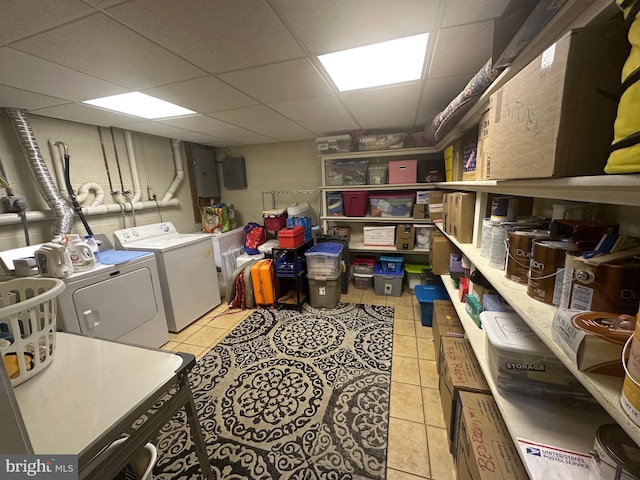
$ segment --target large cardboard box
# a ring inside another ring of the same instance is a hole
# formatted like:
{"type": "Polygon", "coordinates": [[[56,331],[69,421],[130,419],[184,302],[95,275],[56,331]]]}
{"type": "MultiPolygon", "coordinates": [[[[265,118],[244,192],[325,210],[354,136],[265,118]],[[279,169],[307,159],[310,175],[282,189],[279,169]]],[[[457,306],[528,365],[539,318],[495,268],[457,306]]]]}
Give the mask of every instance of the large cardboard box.
{"type": "Polygon", "coordinates": [[[480,118],[478,126],[478,141],[477,150],[476,171],[475,180],[484,180],[488,178],[488,171],[490,167],[490,137],[489,133],[490,129],[490,111],[486,111],[480,118]]]}
{"type": "Polygon", "coordinates": [[[430,241],[429,245],[431,269],[435,275],[445,275],[449,273],[449,265],[450,255],[453,253],[461,253],[457,247],[445,236],[435,228],[430,237],[430,241]]]}
{"type": "Polygon", "coordinates": [[[434,190],[429,192],[428,199],[428,217],[432,222],[443,219],[443,205],[444,191],[434,190]]]}
{"type": "Polygon", "coordinates": [[[401,250],[413,250],[415,247],[415,227],[411,224],[399,224],[396,229],[396,249],[401,250]]]}
{"type": "Polygon", "coordinates": [[[434,345],[436,349],[435,356],[437,369],[439,372],[439,360],[441,343],[440,341],[441,337],[450,337],[463,338],[465,331],[462,325],[452,302],[448,300],[434,300],[433,305],[432,332],[434,345]]]}
{"type": "Polygon", "coordinates": [[[460,391],[458,400],[457,421],[456,446],[454,450],[454,456],[458,480],[528,480],[529,478],[507,429],[493,397],[486,394],[460,391]]]}
{"type": "Polygon", "coordinates": [[[467,192],[454,192],[453,197],[452,213],[451,234],[461,243],[471,243],[473,236],[473,231],[475,204],[475,193],[467,192]]]}
{"type": "Polygon", "coordinates": [[[450,451],[454,450],[454,431],[456,405],[460,390],[487,393],[491,392],[468,340],[464,338],[446,337],[441,337],[439,367],[439,388],[445,423],[448,433],[450,451]]]}
{"type": "Polygon", "coordinates": [[[490,134],[488,179],[538,178],[602,174],[609,154],[608,150],[613,137],[613,125],[616,115],[617,104],[600,92],[616,92],[619,87],[622,66],[628,54],[625,32],[622,22],[609,22],[570,31],[518,73],[490,97],[490,134]]]}

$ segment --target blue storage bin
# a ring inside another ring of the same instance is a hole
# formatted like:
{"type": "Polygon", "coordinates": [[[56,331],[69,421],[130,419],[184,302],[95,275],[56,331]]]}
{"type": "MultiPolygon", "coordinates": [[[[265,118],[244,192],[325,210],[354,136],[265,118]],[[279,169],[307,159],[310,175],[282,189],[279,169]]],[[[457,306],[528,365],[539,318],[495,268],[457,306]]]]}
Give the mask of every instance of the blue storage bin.
{"type": "Polygon", "coordinates": [[[421,324],[428,327],[432,327],[433,304],[434,300],[449,300],[449,295],[444,287],[436,285],[417,285],[415,288],[416,297],[420,304],[421,310],[421,324]]]}
{"type": "Polygon", "coordinates": [[[400,272],[404,269],[402,267],[403,265],[403,256],[388,256],[382,255],[379,260],[383,271],[386,272],[400,272]]]}
{"type": "Polygon", "coordinates": [[[343,248],[341,244],[329,242],[325,242],[314,245],[305,252],[307,271],[307,275],[316,276],[331,277],[337,275],[341,270],[341,257],[343,248]]]}
{"type": "Polygon", "coordinates": [[[380,263],[376,263],[373,268],[374,286],[375,294],[383,296],[388,295],[398,297],[402,295],[404,271],[396,272],[392,272],[384,271],[380,263]]]}

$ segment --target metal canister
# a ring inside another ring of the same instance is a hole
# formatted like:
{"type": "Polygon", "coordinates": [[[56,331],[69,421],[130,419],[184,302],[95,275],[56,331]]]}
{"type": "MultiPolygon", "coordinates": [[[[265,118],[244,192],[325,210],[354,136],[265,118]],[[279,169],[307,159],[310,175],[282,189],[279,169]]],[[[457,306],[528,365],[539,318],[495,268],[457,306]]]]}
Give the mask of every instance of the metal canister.
{"type": "Polygon", "coordinates": [[[544,230],[533,229],[529,230],[512,230],[508,232],[508,250],[506,262],[505,274],[506,278],[521,284],[527,284],[530,265],[530,259],[533,240],[540,238],[549,238],[549,230],[544,230]]]}
{"type": "Polygon", "coordinates": [[[568,251],[579,250],[578,246],[570,239],[561,237],[553,237],[549,238],[533,239],[528,278],[527,294],[535,299],[551,305],[560,305],[564,277],[565,255],[568,251]]]}
{"type": "Polygon", "coordinates": [[[589,478],[591,480],[640,480],[640,449],[635,443],[618,424],[607,424],[599,427],[596,433],[594,448],[591,452],[592,457],[589,478]]]}

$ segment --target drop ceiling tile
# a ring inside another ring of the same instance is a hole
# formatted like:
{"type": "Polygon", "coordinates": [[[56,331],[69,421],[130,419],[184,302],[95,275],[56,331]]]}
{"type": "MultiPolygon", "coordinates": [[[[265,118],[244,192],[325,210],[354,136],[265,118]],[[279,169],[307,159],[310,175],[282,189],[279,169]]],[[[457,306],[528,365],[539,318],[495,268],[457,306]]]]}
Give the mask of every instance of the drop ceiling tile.
{"type": "Polygon", "coordinates": [[[361,127],[350,115],[346,114],[337,116],[317,117],[296,120],[298,123],[305,128],[313,132],[318,136],[326,136],[338,134],[347,133],[353,130],[360,129],[361,127]]]}
{"type": "Polygon", "coordinates": [[[203,76],[205,72],[102,14],[96,14],[12,44],[17,49],[44,58],[85,73],[133,89],[143,89],[203,76]]]}
{"type": "Polygon", "coordinates": [[[68,104],[34,110],[29,112],[38,115],[56,118],[93,125],[104,126],[116,126],[131,123],[141,119],[137,117],[112,112],[83,104],[71,103],[68,104]]]}
{"type": "Polygon", "coordinates": [[[393,109],[413,107],[415,109],[419,101],[421,88],[421,83],[413,83],[409,84],[374,89],[345,92],[339,95],[348,109],[353,113],[372,111],[380,112],[386,109],[393,109]]]}
{"type": "Polygon", "coordinates": [[[235,72],[219,75],[219,78],[252,97],[263,103],[274,103],[307,98],[327,96],[332,94],[332,90],[307,58],[253,68],[235,72]]]}
{"type": "Polygon", "coordinates": [[[383,130],[387,132],[403,132],[410,133],[416,130],[421,130],[421,126],[416,127],[414,123],[416,112],[415,108],[399,108],[395,109],[389,109],[377,111],[363,112],[355,114],[356,119],[363,129],[376,129],[383,130]]]}
{"type": "Polygon", "coordinates": [[[208,113],[253,105],[259,103],[232,87],[211,76],[199,78],[145,90],[145,93],[179,105],[201,113],[208,113]]]}
{"type": "Polygon", "coordinates": [[[304,119],[318,117],[325,117],[331,115],[347,115],[347,111],[336,96],[331,96],[327,97],[321,97],[274,103],[268,105],[275,110],[276,110],[292,120],[304,119]]]}
{"type": "Polygon", "coordinates": [[[285,122],[265,124],[251,127],[251,130],[269,137],[275,138],[281,141],[291,141],[316,138],[315,134],[307,130],[295,123],[290,121],[285,122]]]}
{"type": "Polygon", "coordinates": [[[211,137],[214,139],[210,142],[204,144],[206,145],[214,147],[230,147],[243,145],[239,142],[237,142],[230,140],[217,138],[215,137],[211,137]]]}
{"type": "Polygon", "coordinates": [[[264,0],[218,0],[214,2],[207,0],[191,0],[187,2],[177,2],[173,0],[140,0],[109,9],[108,13],[154,41],[207,71],[214,74],[303,57],[304,52],[264,0]]]}
{"type": "Polygon", "coordinates": [[[430,80],[425,81],[420,107],[428,109],[433,108],[442,110],[447,105],[462,92],[464,88],[472,77],[472,75],[469,74],[461,76],[430,80]]]}
{"type": "Polygon", "coordinates": [[[106,82],[42,59],[20,52],[8,47],[2,47],[0,51],[0,65],[11,65],[12,68],[0,68],[0,84],[11,86],[70,101],[80,101],[103,96],[125,93],[126,89],[111,83],[106,82]]]}
{"type": "Polygon", "coordinates": [[[211,116],[233,125],[244,127],[250,127],[258,125],[266,125],[264,124],[283,122],[287,120],[287,119],[278,113],[263,105],[258,105],[244,108],[231,110],[223,112],[212,113],[211,116]]]}
{"type": "Polygon", "coordinates": [[[271,4],[275,5],[288,24],[293,28],[312,53],[317,55],[432,31],[436,22],[439,0],[395,0],[391,2],[387,0],[328,0],[309,2],[301,2],[297,0],[274,0],[271,4]]]}
{"type": "Polygon", "coordinates": [[[202,133],[193,132],[189,132],[185,131],[186,132],[176,132],[175,137],[173,137],[177,139],[194,143],[203,144],[207,144],[211,142],[216,140],[216,138],[202,133]]]}
{"type": "Polygon", "coordinates": [[[78,0],[57,0],[53,2],[45,0],[23,0],[19,1],[8,1],[2,2],[2,13],[0,17],[0,46],[32,35],[44,30],[59,26],[76,19],[95,13],[95,9],[78,0]]]}
{"type": "Polygon", "coordinates": [[[436,115],[437,115],[443,110],[435,109],[420,109],[417,116],[416,121],[416,125],[423,128],[428,125],[431,125],[436,115]]]}
{"type": "Polygon", "coordinates": [[[151,120],[146,120],[139,122],[132,122],[119,126],[122,128],[133,131],[171,138],[178,138],[182,135],[194,132],[188,132],[182,129],[161,123],[151,120]]]}
{"type": "Polygon", "coordinates": [[[233,128],[235,129],[221,130],[210,132],[216,137],[237,142],[241,144],[250,145],[266,143],[274,143],[278,141],[273,138],[267,137],[251,131],[240,128],[233,128]]]}
{"type": "Polygon", "coordinates": [[[60,99],[20,89],[4,85],[0,85],[0,106],[11,108],[17,108],[27,110],[49,107],[62,104],[67,103],[65,100],[60,99]]]}
{"type": "Polygon", "coordinates": [[[218,120],[205,115],[194,115],[185,117],[157,120],[157,122],[196,132],[201,132],[233,128],[233,125],[218,120]]]}
{"type": "Polygon", "coordinates": [[[135,1],[136,0],[83,0],[84,2],[93,6],[99,9],[103,9],[111,7],[120,4],[128,2],[135,1]]]}
{"type": "Polygon", "coordinates": [[[491,56],[491,51],[493,31],[493,23],[489,21],[442,29],[440,29],[436,42],[435,51],[429,70],[428,78],[433,79],[437,78],[459,76],[465,74],[475,75],[491,56]]]}
{"type": "Polygon", "coordinates": [[[501,15],[510,0],[447,0],[440,27],[447,27],[496,19],[501,15]]]}

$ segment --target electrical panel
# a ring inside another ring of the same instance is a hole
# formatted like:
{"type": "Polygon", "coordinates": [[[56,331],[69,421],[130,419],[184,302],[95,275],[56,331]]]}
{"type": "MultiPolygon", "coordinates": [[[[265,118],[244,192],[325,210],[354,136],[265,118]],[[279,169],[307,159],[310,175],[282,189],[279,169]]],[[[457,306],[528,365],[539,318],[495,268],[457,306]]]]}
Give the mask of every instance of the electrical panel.
{"type": "Polygon", "coordinates": [[[191,158],[193,162],[193,170],[197,196],[203,198],[212,198],[220,196],[220,190],[218,180],[218,175],[215,156],[215,152],[211,149],[203,148],[197,145],[192,145],[191,152],[191,158]]]}
{"type": "Polygon", "coordinates": [[[227,189],[242,189],[247,188],[247,183],[245,161],[244,157],[239,157],[235,158],[222,158],[222,166],[224,186],[227,189]]]}

